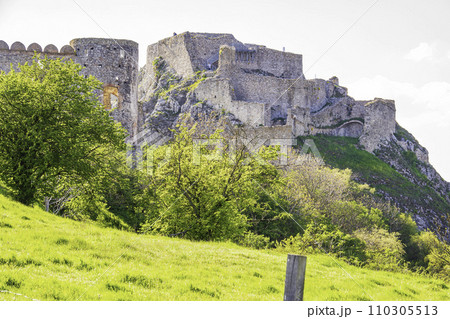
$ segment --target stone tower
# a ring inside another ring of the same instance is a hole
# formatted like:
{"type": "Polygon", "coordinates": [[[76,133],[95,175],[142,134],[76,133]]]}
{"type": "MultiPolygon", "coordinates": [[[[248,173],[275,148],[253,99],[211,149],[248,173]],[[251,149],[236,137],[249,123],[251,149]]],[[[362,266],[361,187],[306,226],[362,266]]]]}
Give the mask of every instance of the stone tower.
{"type": "Polygon", "coordinates": [[[112,116],[123,125],[130,135],[136,134],[138,114],[137,108],[138,78],[139,71],[138,58],[138,45],[135,41],[125,40],[106,39],[94,38],[82,38],[75,39],[70,42],[75,51],[74,61],[85,67],[84,72],[87,75],[93,75],[103,83],[103,92],[100,92],[100,97],[106,108],[112,110],[112,116]]]}

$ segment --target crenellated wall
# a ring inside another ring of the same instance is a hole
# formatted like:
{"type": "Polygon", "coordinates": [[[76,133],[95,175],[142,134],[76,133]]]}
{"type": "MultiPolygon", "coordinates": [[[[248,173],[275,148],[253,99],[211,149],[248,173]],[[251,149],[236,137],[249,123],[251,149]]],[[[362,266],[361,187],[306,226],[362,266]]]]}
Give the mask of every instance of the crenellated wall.
{"type": "Polygon", "coordinates": [[[75,58],[75,52],[73,48],[68,45],[64,45],[60,50],[53,44],[46,45],[43,50],[40,44],[34,43],[31,44],[26,48],[24,44],[20,42],[15,42],[10,46],[4,41],[0,39],[0,70],[7,72],[9,72],[11,64],[15,67],[18,63],[22,64],[31,61],[35,53],[40,53],[46,55],[50,57],[66,59],[68,58],[72,59],[75,58]]]}
{"type": "Polygon", "coordinates": [[[53,44],[46,45],[43,50],[41,45],[32,42],[27,48],[20,42],[15,42],[10,46],[4,41],[0,41],[0,71],[10,72],[11,63],[15,67],[20,63],[31,62],[34,55],[40,53],[51,58],[70,59],[84,67],[82,72],[86,75],[93,75],[101,81],[104,87],[103,92],[99,92],[99,99],[105,103],[105,107],[112,109],[111,114],[132,135],[136,134],[138,130],[137,92],[139,67],[138,62],[138,45],[135,41],[109,39],[89,38],[73,39],[69,45],[65,45],[59,49],[53,44]],[[110,101],[116,99],[117,103],[112,105],[110,101]]]}

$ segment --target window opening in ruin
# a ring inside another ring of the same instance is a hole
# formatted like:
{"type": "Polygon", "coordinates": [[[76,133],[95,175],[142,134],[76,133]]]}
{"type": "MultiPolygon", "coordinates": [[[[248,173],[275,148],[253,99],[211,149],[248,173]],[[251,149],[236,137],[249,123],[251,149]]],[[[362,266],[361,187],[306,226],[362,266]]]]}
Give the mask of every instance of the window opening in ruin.
{"type": "Polygon", "coordinates": [[[217,70],[218,66],[218,61],[216,61],[212,63],[210,67],[210,70],[217,70]]]}
{"type": "Polygon", "coordinates": [[[112,110],[118,107],[119,101],[118,87],[108,86],[104,88],[103,97],[103,103],[106,110],[112,110]]]}

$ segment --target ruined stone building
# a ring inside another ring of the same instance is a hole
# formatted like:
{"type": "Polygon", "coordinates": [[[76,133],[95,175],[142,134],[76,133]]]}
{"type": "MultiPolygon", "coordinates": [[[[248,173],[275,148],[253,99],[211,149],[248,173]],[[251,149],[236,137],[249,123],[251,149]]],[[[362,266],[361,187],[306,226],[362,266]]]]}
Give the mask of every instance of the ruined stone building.
{"type": "MultiPolygon", "coordinates": [[[[52,44],[42,47],[34,42],[26,48],[21,42],[15,42],[9,47],[4,41],[0,41],[0,69],[6,71],[13,65],[31,60],[35,52],[56,58],[71,59],[85,67],[83,72],[96,76],[104,85],[101,98],[105,107],[112,109],[112,116],[124,126],[132,137],[145,128],[145,119],[154,109],[145,105],[152,95],[156,80],[153,62],[157,58],[162,58],[175,74],[183,78],[193,77],[200,70],[209,76],[195,88],[193,95],[197,101],[205,101],[213,107],[225,110],[247,125],[260,128],[261,134],[274,138],[286,138],[319,133],[332,135],[358,137],[367,150],[373,152],[383,141],[392,139],[395,128],[395,108],[394,101],[379,99],[371,101],[357,101],[347,95],[347,89],[339,85],[339,80],[335,76],[329,80],[316,79],[306,80],[303,74],[302,55],[269,49],[262,45],[240,43],[232,34],[185,33],[164,39],[147,47],[147,62],[139,76],[138,53],[138,44],[129,40],[100,39],[92,38],[75,39],[59,50],[52,44]]],[[[427,151],[418,147],[414,150],[422,161],[427,161],[427,151]]],[[[180,112],[181,107],[174,107],[180,112]]]]}
{"type": "MultiPolygon", "coordinates": [[[[35,53],[41,53],[54,58],[71,59],[83,66],[85,73],[95,75],[103,84],[103,91],[100,97],[106,108],[112,109],[112,116],[123,125],[132,137],[146,128],[145,119],[155,108],[145,106],[155,88],[155,72],[153,63],[156,58],[162,58],[176,75],[185,78],[194,76],[198,71],[205,72],[207,79],[198,85],[193,93],[196,100],[205,101],[214,108],[223,109],[247,125],[259,128],[262,135],[274,138],[286,138],[304,135],[324,134],[357,137],[369,152],[376,150],[382,143],[393,139],[396,125],[394,101],[375,98],[371,101],[357,101],[347,95],[347,89],[339,85],[337,77],[327,80],[320,79],[306,80],[303,74],[302,55],[269,49],[262,45],[240,43],[232,34],[184,33],[164,39],[147,47],[147,62],[139,75],[138,52],[138,43],[128,40],[88,38],[76,39],[59,49],[51,43],[43,48],[35,42],[26,47],[18,41],[9,46],[4,41],[0,41],[0,70],[9,71],[10,65],[30,61],[35,53]]],[[[403,148],[414,151],[420,160],[427,162],[427,152],[423,147],[410,145],[404,141],[398,141],[403,148]]]]}

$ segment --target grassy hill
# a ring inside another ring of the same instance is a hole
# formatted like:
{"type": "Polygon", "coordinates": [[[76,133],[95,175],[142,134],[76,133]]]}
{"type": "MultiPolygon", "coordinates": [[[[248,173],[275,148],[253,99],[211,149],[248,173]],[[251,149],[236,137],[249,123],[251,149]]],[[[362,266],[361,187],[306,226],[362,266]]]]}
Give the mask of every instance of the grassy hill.
{"type": "MultiPolygon", "coordinates": [[[[275,251],[261,251],[244,248],[230,243],[196,242],[164,237],[141,235],[105,228],[86,222],[77,222],[52,215],[37,208],[29,208],[0,195],[0,300],[28,300],[32,298],[40,300],[283,300],[286,255],[275,251]]],[[[355,281],[349,278],[330,256],[323,255],[308,256],[305,300],[372,300],[424,300],[450,300],[450,286],[443,281],[415,275],[385,272],[362,269],[339,262],[355,281]]]]}
{"type": "MultiPolygon", "coordinates": [[[[416,180],[420,181],[422,185],[415,184],[402,175],[388,164],[376,156],[359,148],[357,138],[318,135],[316,136],[298,137],[299,145],[303,145],[305,139],[313,139],[318,149],[326,164],[332,167],[341,169],[350,168],[353,172],[357,181],[362,183],[366,183],[375,188],[386,197],[396,203],[403,209],[415,214],[418,207],[439,212],[444,215],[450,213],[450,204],[431,187],[430,183],[425,176],[421,174],[417,166],[417,159],[410,159],[411,152],[405,152],[398,155],[406,170],[412,174],[416,180]]],[[[428,218],[425,214],[422,218],[428,218]]]]}

